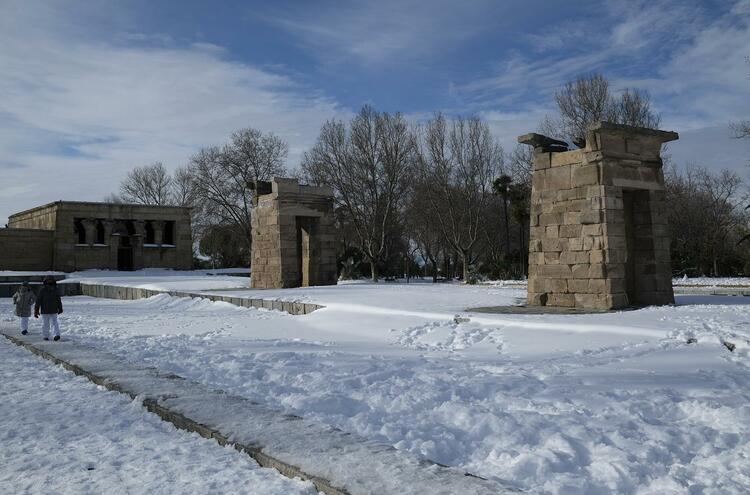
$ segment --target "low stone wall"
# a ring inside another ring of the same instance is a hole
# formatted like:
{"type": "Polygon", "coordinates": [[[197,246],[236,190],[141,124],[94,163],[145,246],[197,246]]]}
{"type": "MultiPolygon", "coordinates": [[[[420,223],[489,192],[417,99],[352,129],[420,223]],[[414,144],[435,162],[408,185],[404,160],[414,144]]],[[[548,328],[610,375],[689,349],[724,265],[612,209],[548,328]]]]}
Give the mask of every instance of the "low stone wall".
{"type": "Polygon", "coordinates": [[[34,275],[28,274],[30,275],[0,275],[0,284],[15,283],[21,283],[25,281],[32,282],[41,283],[46,277],[51,276],[58,282],[66,278],[66,274],[38,274],[34,275]]]}
{"type": "Polygon", "coordinates": [[[673,288],[676,295],[702,295],[725,296],[743,296],[750,297],[750,287],[678,287],[673,288]]]}
{"type": "Polygon", "coordinates": [[[301,315],[308,314],[323,307],[316,304],[286,301],[229,296],[180,291],[169,291],[117,286],[94,284],[86,284],[80,283],[80,295],[102,298],[129,300],[143,299],[162,294],[166,294],[176,297],[194,297],[201,298],[216,302],[226,302],[241,307],[252,308],[262,308],[272,310],[284,311],[294,315],[301,315]]]}
{"type": "MultiPolygon", "coordinates": [[[[77,282],[58,283],[58,290],[62,296],[75,296],[82,295],[99,298],[130,300],[144,299],[161,294],[167,294],[174,297],[182,297],[201,298],[216,302],[226,302],[241,307],[283,311],[293,315],[305,315],[323,307],[317,304],[287,301],[229,296],[182,291],[170,291],[96,284],[89,284],[77,282]]],[[[0,282],[0,297],[11,297],[21,287],[21,282],[4,283],[0,282]]],[[[37,292],[41,282],[30,282],[31,287],[37,292]]]]}
{"type": "MultiPolygon", "coordinates": [[[[5,297],[10,298],[21,286],[23,282],[15,281],[17,282],[0,283],[0,298],[5,297]]],[[[80,295],[80,284],[74,283],[64,283],[57,286],[61,296],[73,296],[80,295]]],[[[34,292],[38,293],[42,283],[38,281],[30,281],[29,284],[34,292]]]]}

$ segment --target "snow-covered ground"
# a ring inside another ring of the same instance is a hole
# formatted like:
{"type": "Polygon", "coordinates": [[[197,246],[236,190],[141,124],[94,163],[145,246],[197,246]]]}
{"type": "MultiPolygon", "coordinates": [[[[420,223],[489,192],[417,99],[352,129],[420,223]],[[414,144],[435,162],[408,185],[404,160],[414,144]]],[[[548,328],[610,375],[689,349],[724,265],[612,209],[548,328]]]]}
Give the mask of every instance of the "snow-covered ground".
{"type": "Polygon", "coordinates": [[[62,272],[46,271],[24,271],[4,270],[0,270],[0,277],[7,276],[12,276],[16,277],[19,276],[32,276],[55,275],[66,275],[62,272]]]}
{"type": "Polygon", "coordinates": [[[284,478],[276,471],[259,467],[253,460],[229,447],[223,447],[196,434],[178,430],[120,394],[107,391],[0,338],[0,477],[0,493],[93,493],[151,493],[168,494],[201,493],[316,494],[313,484],[284,478]]]}
{"type": "Polygon", "coordinates": [[[673,285],[676,287],[686,286],[711,287],[750,287],[750,277],[721,277],[717,278],[711,277],[694,277],[692,278],[684,277],[673,279],[673,285]]]}
{"type": "MultiPolygon", "coordinates": [[[[465,308],[519,303],[525,296],[524,289],[450,284],[357,283],[276,291],[230,290],[220,293],[321,302],[326,308],[301,316],[163,295],[140,301],[117,301],[82,297],[66,298],[66,311],[62,319],[64,337],[84,341],[138,362],[146,363],[289,412],[312,418],[481,475],[543,493],[746,493],[750,479],[750,297],[677,296],[678,306],[606,314],[561,316],[472,314],[465,308]],[[722,342],[735,344],[733,353],[722,342]]],[[[0,313],[11,315],[9,301],[2,299],[0,313]]]]}
{"type": "Polygon", "coordinates": [[[209,290],[241,289],[250,287],[250,276],[237,276],[249,273],[249,269],[227,269],[182,271],[163,269],[147,269],[125,272],[102,270],[89,270],[67,274],[66,282],[77,282],[97,284],[105,283],[109,285],[157,290],[169,290],[186,291],[209,290]]]}
{"type": "MultiPolygon", "coordinates": [[[[690,278],[686,276],[673,279],[673,286],[677,288],[684,287],[750,287],[750,277],[696,277],[690,278]]],[[[481,282],[482,285],[486,285],[500,287],[521,287],[525,288],[528,283],[524,280],[500,280],[496,281],[489,281],[481,282]]]]}

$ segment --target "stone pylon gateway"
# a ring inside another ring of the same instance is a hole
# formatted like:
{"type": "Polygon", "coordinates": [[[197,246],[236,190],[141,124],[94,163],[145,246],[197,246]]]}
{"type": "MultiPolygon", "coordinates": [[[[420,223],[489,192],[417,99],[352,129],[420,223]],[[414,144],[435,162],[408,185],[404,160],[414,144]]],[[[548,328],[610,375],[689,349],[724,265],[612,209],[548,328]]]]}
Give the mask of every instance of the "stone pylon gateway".
{"type": "Polygon", "coordinates": [[[253,288],[286,288],[319,285],[334,285],[337,281],[337,272],[335,248],[335,232],[333,210],[333,190],[329,187],[317,187],[298,184],[297,179],[275,178],[271,182],[260,181],[250,184],[250,188],[255,190],[251,220],[252,236],[252,279],[251,284],[253,288]]]}
{"type": "Polygon", "coordinates": [[[568,151],[566,143],[533,133],[520,136],[517,141],[534,147],[534,166],[532,184],[529,257],[528,305],[572,307],[588,309],[615,309],[630,306],[674,303],[670,261],[670,249],[662,165],[660,151],[663,143],[678,139],[678,133],[600,122],[589,127],[584,148],[568,151]]]}

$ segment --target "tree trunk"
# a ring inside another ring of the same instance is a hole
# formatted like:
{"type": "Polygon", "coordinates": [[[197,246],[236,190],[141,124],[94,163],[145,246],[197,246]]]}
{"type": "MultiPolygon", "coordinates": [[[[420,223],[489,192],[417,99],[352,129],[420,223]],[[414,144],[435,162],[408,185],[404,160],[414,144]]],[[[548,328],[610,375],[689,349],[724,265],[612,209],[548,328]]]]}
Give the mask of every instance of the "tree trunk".
{"type": "Polygon", "coordinates": [[[377,282],[378,280],[378,276],[376,263],[374,259],[371,259],[370,262],[371,274],[371,278],[372,282],[377,282]]]}
{"type": "Polygon", "coordinates": [[[508,210],[508,201],[506,195],[503,198],[504,209],[505,225],[505,238],[506,254],[505,252],[506,257],[510,255],[509,223],[508,210]]]}
{"type": "Polygon", "coordinates": [[[438,272],[437,271],[437,260],[431,260],[433,268],[432,279],[433,277],[433,283],[437,283],[438,272]]]}
{"type": "Polygon", "coordinates": [[[717,258],[714,254],[713,259],[713,275],[714,277],[718,277],[719,276],[718,267],[717,258]]]}
{"type": "Polygon", "coordinates": [[[524,248],[524,226],[522,221],[520,224],[519,235],[520,233],[519,240],[520,246],[519,250],[520,268],[520,275],[522,278],[525,274],[525,265],[524,261],[525,257],[524,248]]]}
{"type": "Polygon", "coordinates": [[[460,255],[462,263],[462,275],[464,283],[468,283],[469,278],[468,277],[469,273],[468,260],[468,253],[460,252],[460,255]]]}

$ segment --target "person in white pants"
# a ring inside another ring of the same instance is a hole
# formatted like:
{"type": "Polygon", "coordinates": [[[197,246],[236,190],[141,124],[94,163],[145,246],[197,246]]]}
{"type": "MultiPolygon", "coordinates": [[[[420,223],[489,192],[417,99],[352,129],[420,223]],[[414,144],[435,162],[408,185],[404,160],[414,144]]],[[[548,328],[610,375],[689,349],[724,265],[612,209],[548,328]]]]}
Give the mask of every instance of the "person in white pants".
{"type": "Polygon", "coordinates": [[[60,329],[58,321],[58,314],[63,314],[63,309],[61,299],[57,290],[55,278],[48,276],[44,280],[44,284],[37,297],[36,303],[34,311],[34,316],[38,318],[41,312],[42,318],[42,330],[44,340],[49,340],[49,335],[50,325],[52,325],[54,333],[54,341],[60,340],[60,329]]]}
{"type": "Polygon", "coordinates": [[[42,327],[43,339],[48,340],[49,336],[50,324],[53,328],[54,336],[55,336],[55,340],[59,340],[60,334],[60,329],[57,314],[42,314],[42,327]]]}

